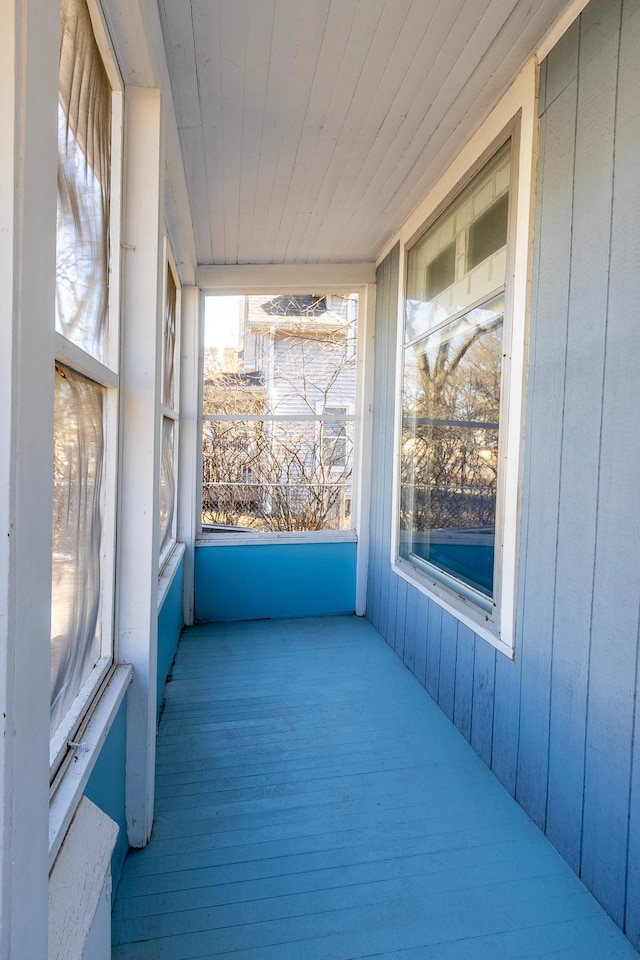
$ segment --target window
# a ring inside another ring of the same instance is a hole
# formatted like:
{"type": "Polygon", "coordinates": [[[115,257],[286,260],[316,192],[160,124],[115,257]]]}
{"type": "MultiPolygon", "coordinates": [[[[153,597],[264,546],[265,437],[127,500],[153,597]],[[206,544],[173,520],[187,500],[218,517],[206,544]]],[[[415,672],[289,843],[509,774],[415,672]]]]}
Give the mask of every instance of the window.
{"type": "Polygon", "coordinates": [[[166,266],[165,299],[164,303],[161,396],[161,453],[160,476],[160,567],[167,561],[176,538],[177,462],[179,374],[179,368],[176,361],[179,338],[179,306],[178,285],[169,257],[166,266]]]}
{"type": "Polygon", "coordinates": [[[233,528],[265,532],[335,531],[349,529],[353,455],[350,425],[355,417],[347,411],[355,409],[357,296],[281,294],[274,296],[208,297],[206,307],[203,394],[203,484],[202,521],[206,529],[233,528]]]}
{"type": "Polygon", "coordinates": [[[344,467],[346,462],[348,437],[347,432],[347,425],[344,419],[348,412],[346,407],[328,407],[324,408],[321,426],[322,435],[321,440],[321,457],[325,467],[331,470],[344,467]]]}
{"type": "MultiPolygon", "coordinates": [[[[521,157],[520,124],[513,120],[498,146],[484,151],[485,160],[475,174],[439,204],[426,229],[414,231],[405,246],[404,318],[400,355],[399,473],[396,488],[396,525],[394,569],[511,656],[514,594],[519,439],[512,428],[520,409],[521,380],[512,374],[520,368],[524,351],[524,311],[521,297],[517,318],[514,309],[516,239],[512,211],[520,195],[528,201],[530,182],[520,185],[518,167],[521,157]],[[508,448],[509,417],[513,444],[508,448]]],[[[519,234],[519,264],[527,270],[527,235],[519,234]]]]}
{"type": "Polygon", "coordinates": [[[117,303],[117,262],[112,263],[112,188],[114,147],[119,144],[119,125],[114,125],[114,94],[94,36],[90,14],[84,0],[63,0],[61,7],[61,34],[58,133],[58,191],[56,257],[56,351],[54,416],[52,607],[51,622],[51,765],[55,771],[88,703],[102,682],[113,656],[113,572],[105,558],[114,556],[118,386],[118,319],[112,299],[117,303]]]}

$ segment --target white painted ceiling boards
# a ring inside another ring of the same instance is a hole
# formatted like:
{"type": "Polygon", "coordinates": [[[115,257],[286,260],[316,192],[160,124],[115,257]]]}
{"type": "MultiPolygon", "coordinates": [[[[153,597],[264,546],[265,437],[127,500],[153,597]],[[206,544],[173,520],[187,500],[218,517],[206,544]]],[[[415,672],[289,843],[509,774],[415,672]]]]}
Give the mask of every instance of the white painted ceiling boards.
{"type": "Polygon", "coordinates": [[[372,261],[416,206],[459,148],[467,141],[564,6],[562,0],[159,0],[161,16],[200,264],[372,261]]]}

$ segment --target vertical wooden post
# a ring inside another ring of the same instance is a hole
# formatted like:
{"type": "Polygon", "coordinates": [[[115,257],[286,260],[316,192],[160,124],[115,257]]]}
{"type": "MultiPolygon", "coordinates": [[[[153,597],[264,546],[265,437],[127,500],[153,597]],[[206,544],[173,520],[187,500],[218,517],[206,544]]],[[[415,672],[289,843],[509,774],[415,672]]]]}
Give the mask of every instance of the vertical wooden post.
{"type": "Polygon", "coordinates": [[[0,253],[0,537],[0,956],[47,960],[51,552],[56,206],[57,116],[59,7],[40,0],[0,0],[0,253]]]}
{"type": "Polygon", "coordinates": [[[184,564],[184,618],[187,626],[194,622],[194,561],[195,537],[199,504],[199,476],[201,439],[199,435],[200,377],[199,355],[201,339],[200,335],[201,323],[200,292],[196,286],[182,287],[180,407],[180,429],[178,475],[178,519],[177,538],[186,545],[184,564]]]}
{"type": "Polygon", "coordinates": [[[153,821],[156,720],[157,629],[157,590],[159,534],[159,455],[160,433],[159,402],[163,252],[161,205],[163,197],[162,164],[161,95],[159,90],[133,87],[127,91],[125,113],[125,202],[123,242],[125,248],[121,380],[122,403],[121,486],[118,562],[119,580],[118,619],[118,660],[134,665],[135,674],[128,696],[126,798],[129,845],[137,847],[147,844],[153,821]]]}

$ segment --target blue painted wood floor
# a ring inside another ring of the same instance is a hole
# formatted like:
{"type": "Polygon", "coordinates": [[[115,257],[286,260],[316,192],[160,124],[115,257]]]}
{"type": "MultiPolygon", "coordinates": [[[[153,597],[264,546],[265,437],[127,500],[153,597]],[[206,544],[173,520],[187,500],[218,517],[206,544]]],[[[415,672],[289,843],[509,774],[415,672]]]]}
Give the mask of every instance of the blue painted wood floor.
{"type": "Polygon", "coordinates": [[[158,737],[156,821],[150,846],[128,856],[115,901],[113,931],[115,960],[245,960],[349,960],[366,957],[399,960],[499,960],[554,957],[563,960],[614,960],[639,956],[567,866],[370,625],[354,616],[198,626],[183,634],[158,737]]]}

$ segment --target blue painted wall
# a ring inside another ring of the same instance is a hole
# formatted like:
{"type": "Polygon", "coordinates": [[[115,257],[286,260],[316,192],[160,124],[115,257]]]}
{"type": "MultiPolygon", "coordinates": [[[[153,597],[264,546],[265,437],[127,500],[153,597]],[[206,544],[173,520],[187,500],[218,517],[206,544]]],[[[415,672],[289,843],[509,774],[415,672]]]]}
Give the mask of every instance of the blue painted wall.
{"type": "Polygon", "coordinates": [[[245,620],[268,618],[330,615],[354,612],[355,606],[356,543],[351,542],[333,543],[284,543],[255,545],[201,546],[196,549],[195,564],[195,596],[196,620],[203,622],[245,620]]]}
{"type": "Polygon", "coordinates": [[[120,878],[122,867],[128,848],[125,809],[125,768],[126,746],[126,696],[120,707],[86,786],[85,795],[119,825],[119,832],[111,863],[111,867],[114,891],[120,878]]]}
{"type": "Polygon", "coordinates": [[[376,337],[374,474],[367,615],[515,797],[546,833],[635,944],[640,947],[640,719],[637,709],[640,590],[640,445],[638,441],[640,257],[640,3],[636,0],[593,0],[541,66],[540,147],[532,297],[516,659],[513,663],[389,570],[395,335],[398,250],[393,250],[379,268],[376,337]]]}
{"type": "Polygon", "coordinates": [[[159,612],[158,623],[157,683],[157,710],[159,715],[163,702],[165,681],[171,669],[181,632],[184,626],[183,600],[184,584],[184,558],[180,563],[169,589],[165,595],[163,604],[159,612]]]}

